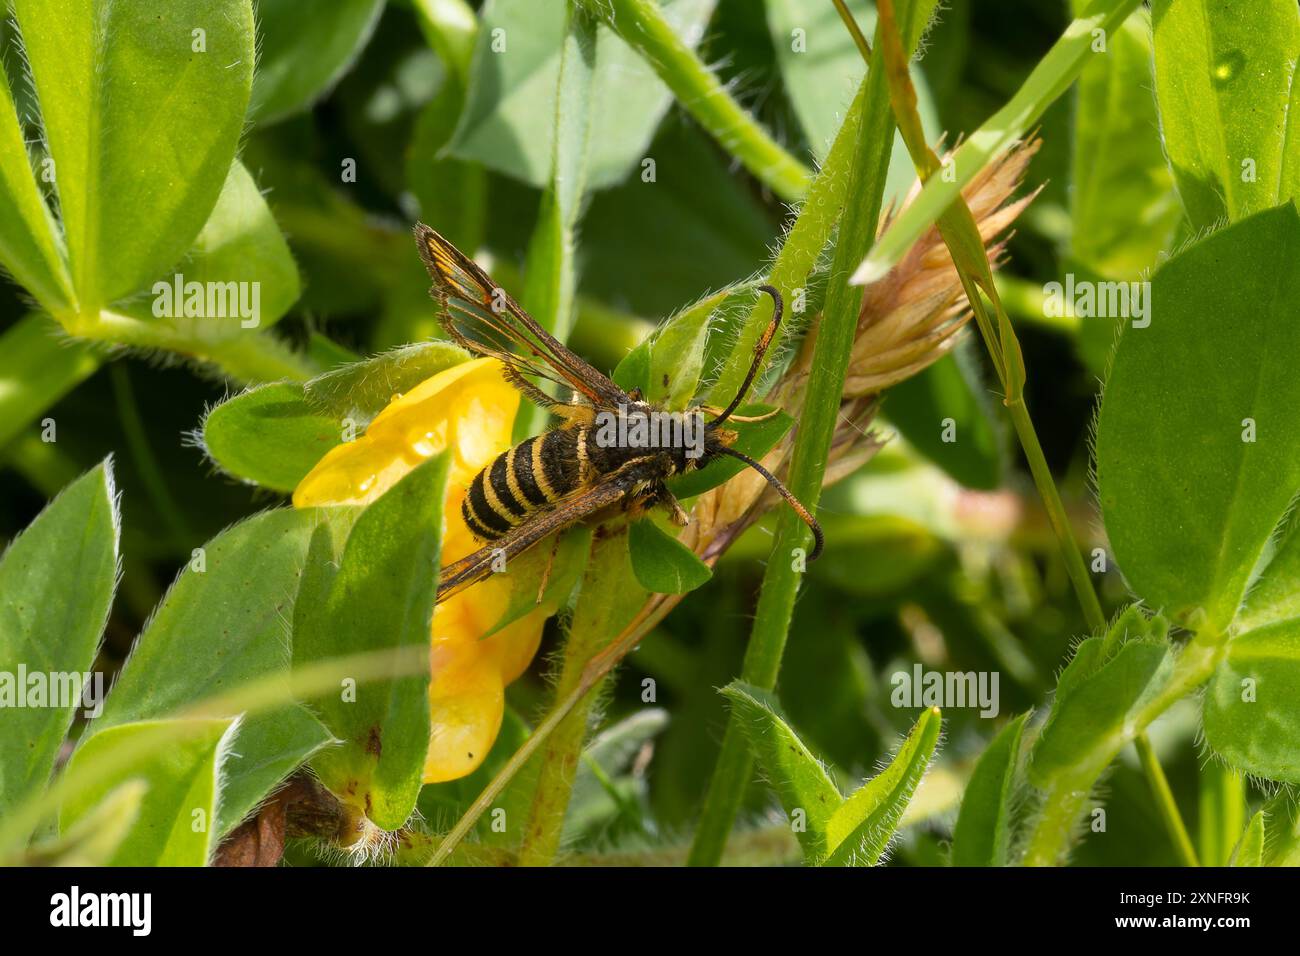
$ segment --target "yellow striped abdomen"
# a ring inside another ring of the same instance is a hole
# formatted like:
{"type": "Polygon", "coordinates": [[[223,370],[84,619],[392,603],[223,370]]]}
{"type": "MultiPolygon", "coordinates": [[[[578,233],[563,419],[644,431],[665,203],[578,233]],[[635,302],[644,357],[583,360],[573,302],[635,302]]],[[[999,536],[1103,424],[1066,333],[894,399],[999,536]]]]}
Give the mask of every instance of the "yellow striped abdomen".
{"type": "Polygon", "coordinates": [[[472,480],[462,505],[462,510],[466,523],[475,536],[484,541],[498,540],[534,513],[549,507],[580,487],[586,473],[585,456],[587,428],[560,428],[526,440],[498,457],[472,480]]]}

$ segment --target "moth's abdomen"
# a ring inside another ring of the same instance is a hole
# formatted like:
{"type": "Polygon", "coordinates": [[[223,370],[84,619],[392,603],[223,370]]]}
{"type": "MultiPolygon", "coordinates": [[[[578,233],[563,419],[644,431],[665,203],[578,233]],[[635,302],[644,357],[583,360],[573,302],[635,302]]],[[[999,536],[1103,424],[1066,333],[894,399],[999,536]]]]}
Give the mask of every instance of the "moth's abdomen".
{"type": "Polygon", "coordinates": [[[472,480],[462,505],[462,512],[468,528],[479,540],[492,541],[500,539],[534,513],[546,509],[580,487],[585,467],[586,428],[562,428],[526,440],[501,454],[472,480]]]}

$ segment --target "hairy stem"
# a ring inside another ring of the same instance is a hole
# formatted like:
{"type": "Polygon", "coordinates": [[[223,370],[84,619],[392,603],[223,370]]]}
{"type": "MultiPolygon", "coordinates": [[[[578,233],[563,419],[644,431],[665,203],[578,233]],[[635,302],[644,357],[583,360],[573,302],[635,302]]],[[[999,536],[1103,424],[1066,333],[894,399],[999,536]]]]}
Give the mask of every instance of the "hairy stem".
{"type": "MultiPolygon", "coordinates": [[[[884,71],[869,70],[864,94],[856,103],[862,112],[848,176],[847,199],[831,269],[831,279],[816,341],[804,410],[792,454],[788,482],[791,492],[812,510],[817,506],[832,436],[838,420],[845,377],[857,326],[862,291],[847,284],[848,273],[873,240],[879,219],[894,130],[884,71]]],[[[809,539],[808,529],[793,511],[784,510],[778,520],[776,536],[762,584],[754,623],[740,678],[750,684],[770,691],[775,685],[787,639],[809,539]]],[[[728,721],[719,758],[709,785],[688,863],[696,867],[718,864],[752,773],[752,759],[735,714],[728,721]]]]}

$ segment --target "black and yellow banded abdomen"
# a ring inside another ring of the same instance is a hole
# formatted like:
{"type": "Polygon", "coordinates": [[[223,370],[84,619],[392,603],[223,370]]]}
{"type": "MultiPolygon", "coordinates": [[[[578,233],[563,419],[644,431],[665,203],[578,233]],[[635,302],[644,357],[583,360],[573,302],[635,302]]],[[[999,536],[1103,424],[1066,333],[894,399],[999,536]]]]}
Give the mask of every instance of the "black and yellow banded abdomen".
{"type": "Polygon", "coordinates": [[[580,487],[588,470],[585,455],[588,431],[584,426],[554,430],[526,440],[500,455],[472,480],[462,506],[463,516],[472,533],[481,540],[492,541],[501,538],[535,512],[549,507],[580,487]]]}

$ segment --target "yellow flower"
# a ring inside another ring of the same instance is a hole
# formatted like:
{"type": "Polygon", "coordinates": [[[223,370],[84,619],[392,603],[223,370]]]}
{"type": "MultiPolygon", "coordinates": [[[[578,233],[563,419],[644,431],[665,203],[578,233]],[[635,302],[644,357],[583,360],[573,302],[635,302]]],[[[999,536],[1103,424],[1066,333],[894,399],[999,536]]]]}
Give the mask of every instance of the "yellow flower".
{"type": "MultiPolygon", "coordinates": [[[[442,371],[393,401],[373,420],[363,436],[332,449],[299,484],[292,497],[295,507],[369,504],[427,458],[448,449],[451,457],[443,514],[442,564],[447,565],[480,547],[463,521],[460,504],[473,477],[511,444],[511,432],[521,396],[502,376],[502,365],[494,359],[476,359],[442,371]]],[[[480,639],[505,612],[512,592],[509,579],[493,576],[446,600],[435,609],[432,628],[430,701],[432,733],[424,771],[425,783],[453,780],[475,771],[495,741],[504,716],[504,687],[523,673],[538,649],[543,624],[556,608],[544,604],[487,639],[480,639]]]]}

